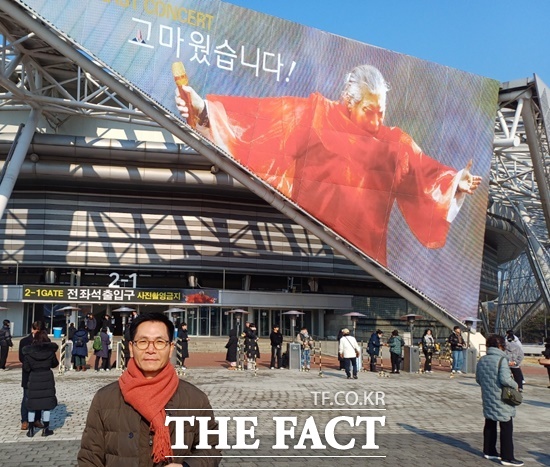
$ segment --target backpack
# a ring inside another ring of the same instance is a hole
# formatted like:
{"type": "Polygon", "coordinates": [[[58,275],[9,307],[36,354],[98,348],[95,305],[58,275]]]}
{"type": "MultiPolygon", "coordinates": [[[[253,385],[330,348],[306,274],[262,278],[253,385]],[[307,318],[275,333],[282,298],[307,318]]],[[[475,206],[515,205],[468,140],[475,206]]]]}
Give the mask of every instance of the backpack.
{"type": "Polygon", "coordinates": [[[101,337],[102,336],[98,335],[96,336],[95,336],[92,347],[94,351],[101,351],[102,349],[102,344],[101,337]]]}
{"type": "Polygon", "coordinates": [[[81,337],[77,337],[75,341],[75,346],[78,347],[84,347],[84,339],[81,337]]]}

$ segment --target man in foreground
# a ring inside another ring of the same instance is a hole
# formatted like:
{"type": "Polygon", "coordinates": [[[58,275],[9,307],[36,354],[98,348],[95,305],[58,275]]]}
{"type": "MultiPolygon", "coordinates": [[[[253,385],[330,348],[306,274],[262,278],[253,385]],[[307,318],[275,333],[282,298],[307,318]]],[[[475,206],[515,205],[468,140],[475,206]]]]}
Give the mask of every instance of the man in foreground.
{"type": "MultiPolygon", "coordinates": [[[[215,430],[217,426],[210,404],[206,395],[193,385],[178,379],[174,367],[169,363],[174,347],[174,324],[162,313],[146,313],[138,316],[130,326],[130,358],[127,368],[118,381],[99,390],[95,396],[90,407],[78,457],[78,466],[155,466],[159,465],[171,467],[182,466],[217,466],[220,461],[220,451],[214,449],[200,450],[196,449],[199,439],[198,421],[192,426],[186,426],[183,436],[188,449],[172,450],[171,446],[175,444],[175,423],[165,426],[166,416],[191,417],[209,417],[208,430],[215,430]],[[194,409],[189,411],[176,409],[194,409]]],[[[208,437],[208,444],[213,447],[217,442],[217,437],[208,437]]]]}

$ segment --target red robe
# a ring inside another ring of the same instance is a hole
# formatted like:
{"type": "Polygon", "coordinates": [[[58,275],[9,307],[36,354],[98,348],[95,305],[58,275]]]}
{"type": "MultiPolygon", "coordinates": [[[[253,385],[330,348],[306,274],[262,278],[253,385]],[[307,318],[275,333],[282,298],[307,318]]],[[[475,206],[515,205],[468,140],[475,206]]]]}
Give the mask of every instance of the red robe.
{"type": "Polygon", "coordinates": [[[377,136],[373,137],[353,123],[345,106],[315,93],[306,98],[287,97],[255,98],[211,95],[207,97],[212,142],[224,149],[238,161],[316,218],[382,265],[386,265],[387,229],[392,208],[395,200],[411,230],[419,241],[428,248],[439,248],[444,245],[449,227],[447,216],[456,188],[456,170],[441,164],[423,153],[410,136],[399,129],[382,126],[377,136]]]}

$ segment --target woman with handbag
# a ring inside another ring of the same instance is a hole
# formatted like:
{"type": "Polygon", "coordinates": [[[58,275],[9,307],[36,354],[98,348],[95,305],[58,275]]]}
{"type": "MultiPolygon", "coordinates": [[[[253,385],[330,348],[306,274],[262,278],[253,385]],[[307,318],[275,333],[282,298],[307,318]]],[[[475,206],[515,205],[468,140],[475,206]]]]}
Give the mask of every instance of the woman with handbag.
{"type": "Polygon", "coordinates": [[[349,335],[350,333],[349,329],[345,328],[342,331],[342,337],[339,344],[339,355],[344,361],[345,368],[347,379],[351,379],[352,374],[350,368],[351,366],[353,373],[353,378],[357,380],[358,376],[357,375],[358,371],[357,360],[360,355],[361,350],[355,338],[355,337],[349,335]]]}
{"type": "Polygon", "coordinates": [[[422,350],[425,356],[424,373],[432,373],[432,360],[433,354],[435,350],[435,341],[431,329],[426,329],[423,335],[422,340],[422,350]]]}
{"type": "Polygon", "coordinates": [[[503,388],[510,387],[517,391],[518,387],[512,375],[505,352],[506,344],[504,337],[499,335],[490,335],[486,341],[487,353],[479,360],[476,370],[476,381],[481,387],[482,396],[483,414],[485,418],[485,424],[483,432],[483,455],[486,459],[495,460],[500,460],[502,465],[513,466],[521,466],[525,463],[514,458],[513,431],[513,418],[516,413],[515,407],[504,402],[502,398],[503,388]],[[500,443],[501,453],[499,454],[496,448],[497,436],[497,422],[500,426],[500,443]]]}
{"type": "Polygon", "coordinates": [[[388,344],[390,351],[390,356],[392,368],[392,373],[399,374],[402,352],[405,343],[401,336],[398,335],[398,330],[394,330],[389,340],[388,339],[388,344]]]}

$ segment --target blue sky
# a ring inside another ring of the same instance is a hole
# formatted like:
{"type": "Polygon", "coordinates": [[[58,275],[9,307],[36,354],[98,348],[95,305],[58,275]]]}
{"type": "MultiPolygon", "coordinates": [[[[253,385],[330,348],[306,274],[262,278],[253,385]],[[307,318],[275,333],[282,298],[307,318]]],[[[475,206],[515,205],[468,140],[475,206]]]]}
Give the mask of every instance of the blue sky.
{"type": "Polygon", "coordinates": [[[550,0],[524,0],[519,2],[511,0],[393,0],[381,1],[357,0],[227,0],[230,3],[370,44],[504,82],[529,77],[536,73],[546,84],[550,84],[550,0]]]}

